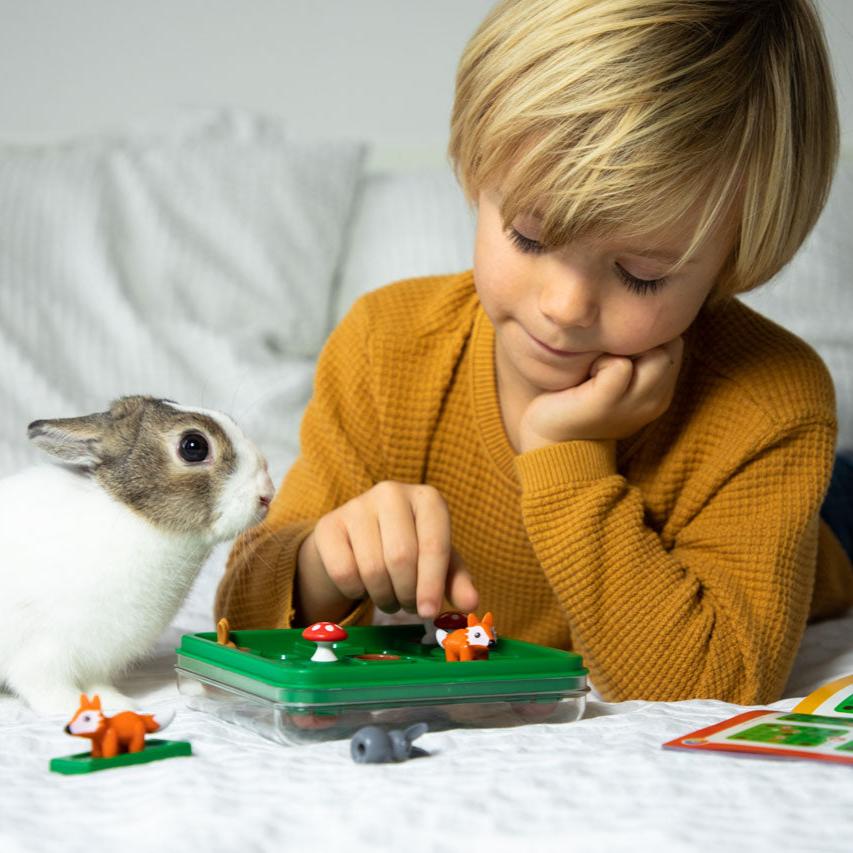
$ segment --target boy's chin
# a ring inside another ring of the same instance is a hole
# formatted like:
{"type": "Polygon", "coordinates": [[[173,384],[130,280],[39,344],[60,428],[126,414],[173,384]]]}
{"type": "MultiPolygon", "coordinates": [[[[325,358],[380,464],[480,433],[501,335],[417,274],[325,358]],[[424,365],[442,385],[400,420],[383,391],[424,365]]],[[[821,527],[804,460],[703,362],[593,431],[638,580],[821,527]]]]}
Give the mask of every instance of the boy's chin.
{"type": "Polygon", "coordinates": [[[536,370],[529,378],[544,392],[556,392],[568,390],[584,383],[590,379],[590,369],[594,359],[587,363],[577,365],[575,369],[562,369],[549,368],[536,370]]]}
{"type": "Polygon", "coordinates": [[[546,381],[541,381],[536,383],[540,393],[557,393],[570,390],[583,384],[590,379],[588,370],[586,373],[578,377],[566,378],[560,380],[546,381]]]}

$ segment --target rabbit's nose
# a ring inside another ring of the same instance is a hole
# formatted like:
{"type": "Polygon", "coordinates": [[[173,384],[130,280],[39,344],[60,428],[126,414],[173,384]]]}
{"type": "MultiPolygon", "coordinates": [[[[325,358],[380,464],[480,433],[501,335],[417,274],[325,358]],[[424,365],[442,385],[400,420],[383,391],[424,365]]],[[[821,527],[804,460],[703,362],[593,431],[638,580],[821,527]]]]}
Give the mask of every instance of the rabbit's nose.
{"type": "Polygon", "coordinates": [[[271,497],[266,495],[261,495],[259,499],[260,503],[266,508],[270,507],[271,501],[271,497]]]}

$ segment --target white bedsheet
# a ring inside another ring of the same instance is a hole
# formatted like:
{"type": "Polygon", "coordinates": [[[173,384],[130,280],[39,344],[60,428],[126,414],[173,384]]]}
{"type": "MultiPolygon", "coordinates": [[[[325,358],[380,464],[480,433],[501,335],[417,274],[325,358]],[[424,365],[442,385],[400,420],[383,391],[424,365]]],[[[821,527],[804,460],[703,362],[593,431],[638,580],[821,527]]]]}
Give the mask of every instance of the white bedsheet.
{"type": "MultiPolygon", "coordinates": [[[[853,778],[849,767],[664,751],[660,744],[676,736],[734,715],[741,708],[712,701],[607,704],[593,699],[583,720],[573,724],[426,733],[418,742],[431,756],[397,765],[354,765],[347,740],[283,748],[246,730],[187,709],[174,684],[174,649],[182,633],[211,629],[211,601],[226,549],[218,549],[153,656],[124,677],[119,686],[149,710],[179,710],[165,737],[192,741],[194,756],[74,777],[48,772],[49,758],[83,751],[87,743],[62,733],[66,719],[39,719],[11,696],[0,695],[0,853],[23,851],[204,851],[443,851],[559,851],[853,851],[853,778]]],[[[314,359],[304,354],[249,350],[225,335],[140,316],[116,327],[125,313],[114,312],[103,328],[78,323],[88,334],[74,337],[74,323],[43,324],[42,307],[69,301],[68,268],[60,251],[54,290],[47,287],[41,245],[58,251],[65,243],[14,242],[35,232],[17,225],[8,219],[9,244],[25,250],[40,274],[28,279],[10,259],[2,281],[9,304],[0,315],[0,354],[4,354],[0,418],[0,473],[9,473],[34,457],[21,432],[30,418],[90,412],[119,393],[158,389],[186,403],[226,407],[267,453],[277,482],[296,454],[298,423],[310,391],[314,359]],[[123,341],[121,352],[112,354],[99,335],[123,341]]],[[[430,176],[394,184],[381,179],[362,200],[334,314],[338,317],[358,292],[387,282],[387,275],[454,270],[465,260],[464,226],[466,212],[457,196],[454,215],[444,215],[453,184],[430,176]],[[421,227],[421,221],[448,225],[447,238],[421,227]],[[398,215],[418,203],[421,217],[398,215]],[[377,267],[389,257],[399,269],[377,267]]],[[[804,259],[812,284],[806,296],[838,323],[809,320],[814,344],[840,354],[835,364],[828,356],[839,390],[843,428],[853,428],[849,339],[844,324],[849,241],[840,216],[804,259]]],[[[783,702],[784,709],[834,676],[853,672],[853,619],[853,615],[809,628],[783,702]]],[[[124,305],[127,280],[104,273],[73,305],[80,316],[103,316],[104,293],[124,305]]],[[[111,239],[74,242],[80,274],[109,270],[111,239]]],[[[781,312],[808,319],[799,301],[784,302],[779,288],[781,312]]],[[[214,240],[200,245],[200,258],[219,258],[222,247],[214,240]]],[[[340,168],[349,175],[357,158],[344,150],[340,168]]],[[[78,227],[80,206],[66,205],[70,226],[78,227]]],[[[54,169],[61,169],[67,154],[54,151],[54,169]]],[[[16,165],[5,172],[8,181],[22,174],[16,165]]],[[[215,189],[221,177],[215,169],[207,178],[215,189]]],[[[849,199],[853,179],[838,184],[849,199]]]]}
{"type": "MultiPolygon", "coordinates": [[[[593,697],[583,720],[570,724],[429,732],[417,741],[431,755],[395,765],[357,765],[351,761],[347,739],[311,745],[284,746],[185,706],[174,678],[175,648],[182,633],[212,628],[202,620],[199,604],[211,591],[203,582],[221,571],[222,549],[200,579],[202,585],[160,641],[153,656],[119,681],[119,686],[149,710],[178,709],[175,720],[162,736],[192,742],[194,756],[77,776],[63,776],[47,770],[52,757],[84,751],[88,742],[63,734],[64,719],[40,719],[9,695],[0,696],[0,852],[57,851],[64,853],[103,851],[398,851],[594,850],[611,851],[845,851],[853,850],[853,775],[849,766],[663,751],[662,742],[737,714],[741,707],[714,701],[605,703],[593,697]]],[[[784,699],[772,707],[787,708],[824,682],[853,671],[853,615],[809,627],[784,699]]]]}

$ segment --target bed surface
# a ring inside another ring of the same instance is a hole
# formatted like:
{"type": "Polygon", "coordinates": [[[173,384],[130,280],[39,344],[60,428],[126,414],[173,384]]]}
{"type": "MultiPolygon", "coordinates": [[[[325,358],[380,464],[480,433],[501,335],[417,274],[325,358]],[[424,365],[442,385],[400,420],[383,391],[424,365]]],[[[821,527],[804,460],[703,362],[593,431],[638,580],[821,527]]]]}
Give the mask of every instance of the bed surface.
{"type": "MultiPolygon", "coordinates": [[[[470,265],[472,218],[448,170],[395,175],[363,173],[363,146],[343,141],[308,147],[274,123],[231,112],[160,133],[94,139],[40,150],[0,149],[0,195],[11,214],[0,218],[0,400],[0,477],[39,459],[23,436],[23,426],[35,418],[96,411],[114,396],[139,390],[229,411],[267,454],[277,483],[296,455],[300,417],[309,396],[316,353],[331,325],[360,293],[402,276],[457,271],[470,265]],[[269,196],[270,168],[287,192],[269,196]],[[221,298],[216,304],[203,299],[213,286],[221,298]]],[[[426,733],[418,742],[431,756],[398,765],[354,765],[347,740],[283,748],[245,730],[185,708],[174,681],[175,648],[181,634],[211,629],[213,595],[228,546],[214,552],[185,604],[150,656],[118,684],[147,710],[178,709],[165,737],[192,741],[194,756],[71,778],[48,772],[50,758],[82,751],[87,744],[62,732],[66,719],[41,720],[10,696],[0,694],[0,852],[23,851],[374,850],[700,850],[849,851],[853,843],[853,784],[849,767],[665,751],[662,742],[734,715],[743,708],[714,701],[604,703],[593,696],[584,719],[573,724],[426,733]]],[[[853,448],[853,291],[847,286],[853,253],[848,231],[853,200],[853,165],[843,165],[826,213],[801,252],[774,283],[746,300],[808,340],[827,361],[838,391],[841,445],[853,448]]],[[[809,628],[780,707],[785,709],[831,678],[853,672],[853,613],[809,628]]]]}
{"type": "MultiPolygon", "coordinates": [[[[50,758],[83,751],[87,742],[63,734],[64,719],[40,719],[9,696],[0,697],[3,792],[0,802],[0,847],[5,853],[50,849],[86,853],[96,850],[400,850],[414,851],[477,850],[705,850],[849,851],[853,830],[853,785],[849,767],[807,762],[682,753],[660,748],[666,740],[735,715],[742,707],[715,701],[606,703],[591,697],[585,717],[577,723],[527,725],[509,729],[460,729],[427,733],[417,741],[430,756],[393,765],[359,765],[350,760],[349,739],[285,747],[237,726],[187,708],[175,685],[173,653],[182,632],[199,630],[199,624],[183,627],[177,619],[149,658],[118,683],[147,710],[177,709],[176,719],[161,736],[192,741],[193,756],[77,776],[63,776],[47,771],[50,758]]],[[[771,707],[789,710],[799,698],[836,676],[853,672],[852,615],[809,627],[783,700],[771,707]]]]}

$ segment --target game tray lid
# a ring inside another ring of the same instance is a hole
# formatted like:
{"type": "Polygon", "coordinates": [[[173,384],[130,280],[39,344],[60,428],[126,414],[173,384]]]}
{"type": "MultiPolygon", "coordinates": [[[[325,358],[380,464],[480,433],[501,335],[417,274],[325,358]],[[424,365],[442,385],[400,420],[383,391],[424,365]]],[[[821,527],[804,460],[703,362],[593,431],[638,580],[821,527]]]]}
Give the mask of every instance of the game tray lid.
{"type": "Polygon", "coordinates": [[[338,660],[333,662],[312,662],[316,644],[303,638],[301,629],[237,630],[229,635],[237,647],[220,644],[214,631],[183,635],[178,650],[178,670],[264,698],[289,704],[310,705],[388,701],[551,700],[587,692],[586,671],[578,654],[503,637],[499,637],[487,660],[447,662],[442,648],[422,643],[423,624],[387,626],[356,626],[347,628],[347,638],[332,644],[338,660]]]}

